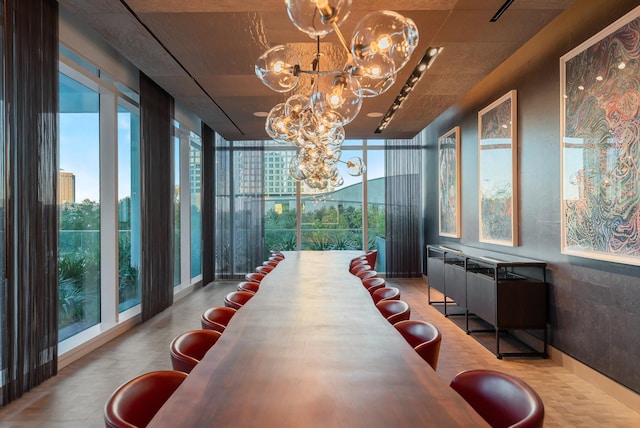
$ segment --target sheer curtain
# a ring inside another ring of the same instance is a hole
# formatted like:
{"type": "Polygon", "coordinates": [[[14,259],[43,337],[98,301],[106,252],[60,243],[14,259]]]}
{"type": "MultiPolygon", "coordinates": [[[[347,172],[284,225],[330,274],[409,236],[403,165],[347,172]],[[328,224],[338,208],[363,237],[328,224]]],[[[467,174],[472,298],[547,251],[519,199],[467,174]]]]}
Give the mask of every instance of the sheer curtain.
{"type": "Polygon", "coordinates": [[[5,174],[0,179],[2,186],[2,227],[7,226],[6,234],[2,234],[6,270],[2,287],[0,314],[1,353],[0,404],[5,405],[57,373],[58,334],[57,191],[58,32],[58,3],[54,0],[4,0],[2,4],[3,23],[2,44],[4,72],[2,85],[5,90],[2,106],[3,135],[2,152],[6,151],[7,169],[7,202],[5,210],[5,174]]]}
{"type": "Polygon", "coordinates": [[[202,210],[202,283],[204,287],[215,279],[215,213],[216,209],[215,198],[215,133],[210,127],[203,123],[202,128],[202,210]]]}
{"type": "Polygon", "coordinates": [[[413,140],[386,140],[385,147],[385,177],[386,233],[386,276],[391,277],[418,277],[422,275],[422,243],[421,198],[421,149],[422,135],[418,134],[413,140]]]}
{"type": "Polygon", "coordinates": [[[216,140],[216,195],[215,199],[216,209],[215,232],[216,249],[215,256],[217,278],[242,278],[245,273],[253,271],[264,259],[264,147],[262,141],[229,142],[218,136],[216,140]]]}
{"type": "Polygon", "coordinates": [[[173,117],[174,109],[173,98],[144,74],[140,72],[141,162],[141,234],[142,246],[141,269],[141,319],[145,321],[173,304],[173,267],[174,239],[173,234],[174,216],[173,135],[173,117]]]}

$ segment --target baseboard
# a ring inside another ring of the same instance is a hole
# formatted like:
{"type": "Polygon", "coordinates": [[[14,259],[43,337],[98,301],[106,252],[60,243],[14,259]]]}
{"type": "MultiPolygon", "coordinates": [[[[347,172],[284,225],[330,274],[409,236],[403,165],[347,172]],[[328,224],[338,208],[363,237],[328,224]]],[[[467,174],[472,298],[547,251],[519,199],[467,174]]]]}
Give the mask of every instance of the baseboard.
{"type": "Polygon", "coordinates": [[[636,412],[640,413],[640,395],[634,391],[617,382],[560,351],[552,346],[548,346],[548,353],[550,359],[577,376],[595,386],[608,395],[622,403],[636,412]]]}

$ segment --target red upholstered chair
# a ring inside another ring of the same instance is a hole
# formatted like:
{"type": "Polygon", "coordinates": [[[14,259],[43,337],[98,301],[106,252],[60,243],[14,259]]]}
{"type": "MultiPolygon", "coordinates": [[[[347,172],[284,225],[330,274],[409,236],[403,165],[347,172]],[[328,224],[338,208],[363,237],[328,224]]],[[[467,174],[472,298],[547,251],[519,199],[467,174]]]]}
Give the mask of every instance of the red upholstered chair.
{"type": "Polygon", "coordinates": [[[255,293],[259,290],[260,284],[260,283],[248,281],[244,281],[237,284],[237,290],[240,291],[246,291],[250,292],[255,293]]]}
{"type": "Polygon", "coordinates": [[[230,307],[235,309],[239,309],[251,299],[255,294],[250,292],[242,291],[235,291],[228,293],[225,297],[224,301],[226,307],[230,307]]]}
{"type": "Polygon", "coordinates": [[[386,300],[399,300],[401,295],[399,289],[395,287],[383,287],[378,289],[371,293],[374,303],[378,303],[379,301],[386,300]]]}
{"type": "Polygon", "coordinates": [[[246,280],[252,282],[256,282],[260,283],[265,276],[267,276],[263,273],[253,272],[245,274],[245,278],[246,280]]]}
{"type": "Polygon", "coordinates": [[[273,266],[266,266],[262,265],[257,267],[256,266],[255,271],[258,273],[267,274],[271,272],[274,268],[273,266]]]}
{"type": "Polygon", "coordinates": [[[362,280],[369,278],[377,277],[377,272],[373,270],[367,270],[365,271],[361,271],[356,273],[355,275],[362,280]]]}
{"type": "Polygon", "coordinates": [[[284,254],[281,251],[277,250],[270,250],[270,255],[274,257],[281,257],[283,259],[285,258],[284,254]]]}
{"type": "Polygon", "coordinates": [[[375,276],[370,278],[366,278],[362,280],[362,284],[368,291],[371,287],[376,286],[380,286],[384,287],[387,283],[384,278],[381,278],[377,276],[375,276]]]}
{"type": "Polygon", "coordinates": [[[422,320],[405,320],[394,324],[395,327],[405,339],[428,364],[436,371],[442,337],[440,332],[435,325],[422,320]]]}
{"type": "Polygon", "coordinates": [[[127,382],[114,391],[106,403],[104,409],[105,424],[107,428],[120,428],[145,427],[155,415],[160,408],[187,377],[187,373],[176,371],[154,371],[139,376],[127,382]]]}
{"type": "Polygon", "coordinates": [[[263,265],[266,266],[276,267],[278,265],[278,261],[274,260],[268,260],[263,262],[263,265]]]}
{"type": "Polygon", "coordinates": [[[214,307],[206,310],[201,316],[201,323],[202,329],[214,330],[222,333],[236,312],[236,309],[229,307],[214,307]]]}
{"type": "Polygon", "coordinates": [[[405,302],[401,300],[385,300],[377,303],[376,306],[383,316],[392,324],[396,323],[403,320],[408,320],[410,317],[410,309],[409,305],[405,302]]]}
{"type": "Polygon", "coordinates": [[[373,267],[374,269],[376,264],[377,258],[378,250],[370,250],[365,253],[365,257],[369,265],[373,267]]]}
{"type": "Polygon", "coordinates": [[[283,260],[284,258],[284,256],[280,255],[271,255],[268,260],[270,261],[274,261],[279,262],[283,260]]]}
{"type": "Polygon", "coordinates": [[[522,380],[512,375],[498,371],[480,369],[464,371],[457,374],[449,385],[459,394],[493,427],[539,428],[543,426],[544,414],[544,406],[541,399],[534,389],[522,380]]]}
{"type": "Polygon", "coordinates": [[[352,265],[349,272],[355,275],[359,272],[373,269],[366,262],[364,263],[359,263],[352,265]]]}
{"type": "Polygon", "coordinates": [[[184,333],[174,338],[170,345],[170,353],[172,366],[173,370],[189,373],[199,362],[209,350],[218,340],[221,336],[220,332],[213,330],[193,330],[184,333]]]}
{"type": "Polygon", "coordinates": [[[354,257],[350,262],[350,267],[351,267],[355,264],[365,262],[367,262],[367,259],[365,255],[360,255],[362,256],[354,257]]]}

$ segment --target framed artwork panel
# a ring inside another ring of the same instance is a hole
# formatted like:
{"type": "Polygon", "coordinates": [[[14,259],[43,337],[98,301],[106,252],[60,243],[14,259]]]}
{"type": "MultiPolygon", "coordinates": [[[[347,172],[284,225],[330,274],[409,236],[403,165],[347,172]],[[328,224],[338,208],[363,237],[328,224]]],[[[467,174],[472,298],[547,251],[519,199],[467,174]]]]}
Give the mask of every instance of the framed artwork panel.
{"type": "Polygon", "coordinates": [[[461,199],[460,194],[461,190],[460,131],[460,127],[458,126],[441,136],[438,140],[438,184],[439,206],[439,235],[458,238],[461,236],[461,221],[460,217],[461,209],[460,203],[461,199]]]}
{"type": "Polygon", "coordinates": [[[560,58],[561,122],[561,252],[570,255],[640,266],[640,19],[640,7],[638,7],[568,53],[560,58]]]}
{"type": "Polygon", "coordinates": [[[489,243],[508,246],[518,246],[517,221],[518,217],[517,208],[517,130],[516,111],[517,95],[516,91],[512,90],[482,110],[478,114],[478,130],[479,136],[478,157],[479,229],[479,241],[489,243]]]}

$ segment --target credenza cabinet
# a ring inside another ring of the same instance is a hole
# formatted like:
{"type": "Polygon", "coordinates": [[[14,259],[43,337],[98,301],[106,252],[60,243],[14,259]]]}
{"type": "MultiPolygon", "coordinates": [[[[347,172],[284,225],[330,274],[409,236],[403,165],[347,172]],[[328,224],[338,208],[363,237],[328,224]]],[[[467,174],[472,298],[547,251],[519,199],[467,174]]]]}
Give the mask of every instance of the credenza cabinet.
{"type": "MultiPolygon", "coordinates": [[[[462,308],[465,319],[465,328],[468,334],[487,332],[487,330],[474,330],[469,328],[469,316],[476,316],[490,325],[495,333],[495,353],[498,358],[513,354],[532,354],[546,356],[548,303],[545,262],[471,248],[428,245],[427,250],[427,266],[428,286],[437,290],[445,297],[442,302],[433,302],[429,296],[429,303],[443,303],[445,316],[452,316],[451,307],[462,308]],[[512,353],[500,352],[500,333],[506,333],[510,330],[541,330],[543,335],[543,350],[512,353]]],[[[460,315],[459,309],[455,314],[460,315]]]]}

